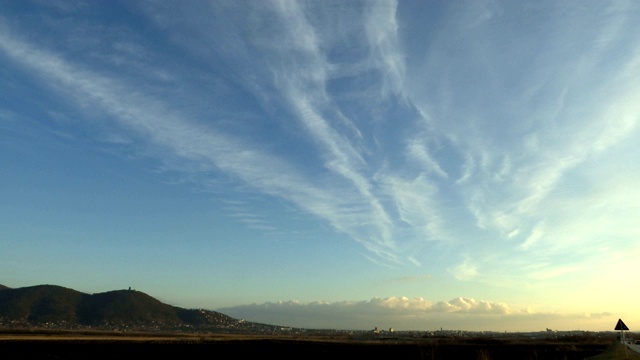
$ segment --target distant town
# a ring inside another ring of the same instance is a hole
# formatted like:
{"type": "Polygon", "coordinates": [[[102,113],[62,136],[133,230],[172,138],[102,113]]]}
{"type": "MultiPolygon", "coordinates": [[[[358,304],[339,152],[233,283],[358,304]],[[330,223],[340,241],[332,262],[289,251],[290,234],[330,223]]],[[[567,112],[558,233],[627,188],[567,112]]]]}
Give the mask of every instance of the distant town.
{"type": "MultiPolygon", "coordinates": [[[[351,337],[361,339],[394,340],[406,340],[423,338],[442,339],[483,338],[519,338],[532,340],[582,338],[588,337],[595,338],[610,338],[619,334],[614,331],[605,331],[599,332],[578,330],[568,331],[559,331],[548,329],[543,331],[525,332],[466,331],[462,330],[448,330],[422,331],[410,330],[399,331],[392,328],[387,329],[355,330],[323,329],[310,329],[280,326],[249,322],[241,319],[210,327],[158,322],[109,322],[96,326],[81,325],[70,323],[65,321],[34,324],[27,321],[12,320],[0,318],[0,329],[15,331],[49,330],[54,331],[101,331],[131,333],[139,332],[164,333],[238,334],[279,335],[351,337]]],[[[198,310],[206,317],[207,310],[198,310]]],[[[633,340],[634,336],[630,334],[628,339],[633,340]]]]}

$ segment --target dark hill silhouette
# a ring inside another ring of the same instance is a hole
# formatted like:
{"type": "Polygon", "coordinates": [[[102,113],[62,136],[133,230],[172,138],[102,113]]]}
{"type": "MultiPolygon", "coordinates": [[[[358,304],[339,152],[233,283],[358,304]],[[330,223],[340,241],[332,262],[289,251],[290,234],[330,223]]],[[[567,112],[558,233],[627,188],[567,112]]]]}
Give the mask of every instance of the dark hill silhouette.
{"type": "Polygon", "coordinates": [[[219,312],[199,309],[185,309],[166,304],[142,292],[134,290],[119,290],[93,294],[88,294],[56,285],[40,285],[13,289],[0,285],[0,326],[9,326],[67,328],[89,328],[167,330],[197,330],[252,331],[263,329],[275,328],[275,326],[252,323],[232,318],[219,312]]]}
{"type": "Polygon", "coordinates": [[[87,296],[78,308],[78,312],[81,322],[88,324],[97,324],[105,322],[161,322],[178,325],[181,323],[175,307],[162,303],[156,299],[144,293],[132,290],[116,290],[87,296]]]}
{"type": "Polygon", "coordinates": [[[14,289],[6,288],[0,292],[0,317],[13,320],[19,318],[32,323],[63,322],[73,323],[77,322],[76,309],[83,299],[84,293],[58,286],[48,285],[40,285],[38,286],[26,287],[14,289]]]}

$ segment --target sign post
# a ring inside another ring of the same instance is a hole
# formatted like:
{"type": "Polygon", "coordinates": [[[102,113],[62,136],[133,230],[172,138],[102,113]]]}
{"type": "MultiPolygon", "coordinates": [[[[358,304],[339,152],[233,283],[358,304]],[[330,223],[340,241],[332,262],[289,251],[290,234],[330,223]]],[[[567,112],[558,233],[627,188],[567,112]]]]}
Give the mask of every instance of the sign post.
{"type": "Polygon", "coordinates": [[[626,330],[628,331],[629,329],[624,323],[621,319],[619,319],[614,330],[618,330],[621,331],[621,340],[624,345],[625,349],[625,352],[628,359],[628,351],[626,342],[624,336],[624,331],[626,330]]]}

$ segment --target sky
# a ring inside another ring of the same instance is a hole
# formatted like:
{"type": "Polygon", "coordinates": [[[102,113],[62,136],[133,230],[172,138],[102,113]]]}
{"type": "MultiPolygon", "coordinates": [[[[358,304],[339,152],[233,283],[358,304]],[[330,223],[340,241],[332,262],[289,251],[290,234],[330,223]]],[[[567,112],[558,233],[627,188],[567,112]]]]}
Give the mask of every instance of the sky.
{"type": "Polygon", "coordinates": [[[612,331],[620,317],[633,332],[640,324],[638,276],[640,263],[640,2],[634,1],[146,1],[24,1],[0,1],[0,284],[14,288],[51,283],[91,294],[132,287],[174,306],[215,310],[239,319],[292,327],[346,329],[531,331],[558,330],[612,331]]]}

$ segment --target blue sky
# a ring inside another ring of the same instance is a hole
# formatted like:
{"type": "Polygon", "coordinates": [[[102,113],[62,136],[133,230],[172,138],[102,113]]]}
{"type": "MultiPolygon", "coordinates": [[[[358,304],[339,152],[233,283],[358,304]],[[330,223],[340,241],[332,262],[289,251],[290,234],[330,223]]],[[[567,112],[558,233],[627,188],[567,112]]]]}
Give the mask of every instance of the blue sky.
{"type": "Polygon", "coordinates": [[[5,1],[0,8],[0,284],[13,287],[53,283],[89,293],[132,287],[173,305],[214,310],[252,321],[311,328],[427,330],[446,329],[513,331],[554,329],[612,330],[619,317],[632,329],[640,320],[636,274],[640,271],[640,146],[640,4],[632,1],[446,1],[210,1],[171,2],[163,1],[5,1]]]}

